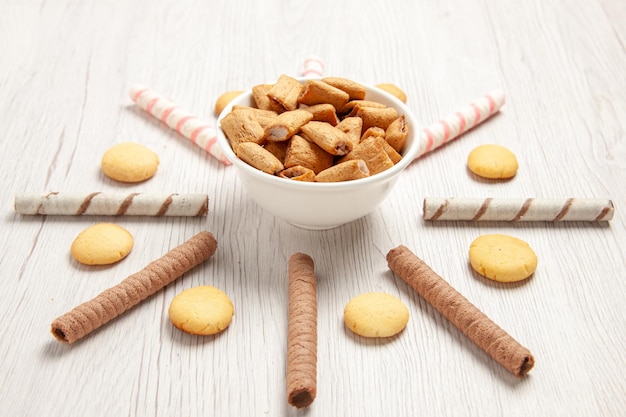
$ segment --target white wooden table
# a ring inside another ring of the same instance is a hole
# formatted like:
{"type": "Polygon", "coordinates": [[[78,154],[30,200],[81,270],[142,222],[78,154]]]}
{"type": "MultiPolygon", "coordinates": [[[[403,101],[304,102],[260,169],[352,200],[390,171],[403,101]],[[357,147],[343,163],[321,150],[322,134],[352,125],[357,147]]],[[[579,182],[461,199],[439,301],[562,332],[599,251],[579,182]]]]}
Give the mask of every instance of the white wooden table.
{"type": "Polygon", "coordinates": [[[601,416],[625,415],[626,405],[625,223],[626,191],[626,5],[621,0],[386,2],[123,1],[5,0],[0,6],[0,182],[4,197],[1,219],[0,366],[0,416],[139,416],[416,416],[601,416]],[[410,165],[386,201],[375,212],[350,224],[327,231],[302,230],[265,214],[245,194],[232,170],[133,106],[127,94],[130,85],[141,82],[213,122],[213,102],[222,93],[277,79],[281,73],[297,75],[308,54],[319,54],[327,73],[370,84],[392,82],[406,90],[409,104],[425,127],[496,87],[505,90],[508,99],[500,113],[475,129],[410,165]],[[203,229],[215,234],[219,246],[215,256],[140,305],[73,345],[60,344],[49,333],[51,320],[113,285],[203,229]],[[464,337],[387,268],[385,254],[400,243],[409,247],[465,296],[535,354],[536,367],[526,378],[517,380],[464,337]],[[425,196],[609,198],[615,202],[615,217],[610,223],[425,223],[420,217],[425,196]],[[297,411],[286,403],[285,374],[288,257],[295,251],[307,252],[316,260],[319,310],[318,396],[308,411],[297,411]],[[52,191],[169,192],[209,194],[209,216],[201,218],[22,216],[13,211],[15,193],[52,191]],[[467,256],[470,243],[484,233],[505,233],[527,241],[540,257],[534,277],[516,285],[497,284],[472,273],[467,256]],[[214,285],[227,293],[237,309],[231,327],[215,337],[192,337],[173,328],[166,313],[170,302],[181,290],[199,285],[214,285]],[[351,297],[370,291],[388,292],[400,298],[410,310],[410,323],[401,334],[388,340],[368,340],[355,336],[342,325],[343,308],[351,297]],[[85,267],[72,260],[68,250],[77,233],[100,221],[115,222],[132,232],[136,245],[127,259],[108,267],[85,267]],[[122,185],[104,177],[98,166],[104,150],[121,141],[139,141],[157,152],[161,162],[156,176],[142,184],[122,185]],[[468,173],[465,163],[468,151],[483,143],[500,143],[516,153],[521,169],[511,182],[481,181],[468,173]]]}

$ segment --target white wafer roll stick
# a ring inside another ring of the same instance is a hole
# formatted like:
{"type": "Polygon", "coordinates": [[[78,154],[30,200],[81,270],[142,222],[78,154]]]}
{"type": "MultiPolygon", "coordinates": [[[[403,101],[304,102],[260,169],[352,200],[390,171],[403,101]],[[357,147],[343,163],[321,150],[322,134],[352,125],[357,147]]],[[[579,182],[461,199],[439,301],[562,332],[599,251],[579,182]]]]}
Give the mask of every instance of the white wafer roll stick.
{"type": "Polygon", "coordinates": [[[52,192],[47,194],[27,193],[19,193],[15,195],[14,205],[16,213],[28,215],[72,215],[157,216],[206,216],[208,212],[208,196],[204,194],[176,194],[154,193],[139,193],[117,194],[99,192],[87,193],[76,193],[52,192]]]}
{"type": "Polygon", "coordinates": [[[198,118],[187,111],[180,108],[173,102],[167,98],[143,86],[137,85],[133,85],[130,90],[129,95],[136,105],[164,123],[172,129],[177,131],[196,145],[224,164],[229,166],[231,162],[227,160],[217,142],[215,127],[211,124],[198,118]]]}
{"type": "Polygon", "coordinates": [[[325,71],[325,67],[323,62],[319,56],[315,55],[310,55],[305,58],[300,74],[304,77],[322,77],[325,71]]]}
{"type": "Polygon", "coordinates": [[[499,90],[494,90],[471,103],[460,110],[421,130],[420,135],[420,148],[415,159],[445,144],[486,120],[498,111],[505,102],[505,95],[503,91],[499,90]]]}
{"type": "Polygon", "coordinates": [[[425,220],[501,221],[588,221],[595,222],[612,220],[614,213],[614,206],[612,200],[604,199],[590,199],[576,198],[554,199],[533,198],[521,199],[487,198],[441,198],[425,197],[423,207],[423,219],[425,220]]]}

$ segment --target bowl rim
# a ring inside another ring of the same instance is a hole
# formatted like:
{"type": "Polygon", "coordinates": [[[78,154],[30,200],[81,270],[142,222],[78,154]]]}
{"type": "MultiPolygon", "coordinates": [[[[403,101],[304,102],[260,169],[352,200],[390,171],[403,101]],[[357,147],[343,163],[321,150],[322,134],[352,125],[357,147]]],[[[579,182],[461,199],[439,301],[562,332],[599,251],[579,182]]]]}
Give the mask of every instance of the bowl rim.
{"type": "MultiPolygon", "coordinates": [[[[251,89],[245,91],[229,103],[218,116],[216,124],[216,137],[224,155],[235,167],[262,181],[284,187],[302,190],[342,190],[355,187],[366,186],[371,183],[383,182],[400,174],[416,157],[420,147],[419,142],[419,134],[416,116],[407,105],[391,94],[375,86],[361,83],[367,90],[371,90],[381,95],[394,104],[400,114],[404,114],[409,121],[413,143],[402,155],[402,159],[389,169],[368,177],[355,180],[336,182],[311,182],[290,180],[263,172],[251,166],[236,156],[219,123],[232,109],[233,105],[246,98],[251,99],[252,95],[251,89]]],[[[326,77],[292,77],[301,82],[314,79],[320,80],[326,77]]]]}

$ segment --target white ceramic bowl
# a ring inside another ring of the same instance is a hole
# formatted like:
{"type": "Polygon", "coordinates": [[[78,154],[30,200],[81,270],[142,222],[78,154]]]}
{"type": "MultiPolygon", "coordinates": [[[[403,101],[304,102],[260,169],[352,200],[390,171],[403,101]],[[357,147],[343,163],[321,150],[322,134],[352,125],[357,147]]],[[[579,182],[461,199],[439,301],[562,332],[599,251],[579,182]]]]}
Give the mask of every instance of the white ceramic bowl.
{"type": "MultiPolygon", "coordinates": [[[[358,219],[373,211],[387,196],[402,172],[416,157],[419,146],[418,124],[412,111],[403,103],[395,97],[376,87],[366,86],[367,90],[366,100],[376,101],[395,108],[399,114],[404,114],[410,130],[405,146],[402,152],[403,158],[391,168],[370,177],[351,181],[330,183],[301,182],[278,177],[263,172],[245,163],[236,156],[219,125],[219,120],[229,113],[234,105],[254,106],[250,90],[232,100],[218,117],[217,140],[227,159],[231,161],[247,194],[260,206],[271,214],[301,228],[317,230],[330,229],[358,219]]],[[[307,78],[299,78],[303,83],[307,78]]]]}

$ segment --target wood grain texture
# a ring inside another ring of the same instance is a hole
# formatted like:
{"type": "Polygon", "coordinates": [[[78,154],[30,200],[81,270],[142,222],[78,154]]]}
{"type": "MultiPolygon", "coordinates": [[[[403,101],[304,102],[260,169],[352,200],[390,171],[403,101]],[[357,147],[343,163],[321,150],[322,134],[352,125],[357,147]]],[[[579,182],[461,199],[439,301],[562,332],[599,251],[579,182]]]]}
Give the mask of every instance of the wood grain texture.
{"type": "Polygon", "coordinates": [[[308,416],[462,416],[617,416],[626,410],[624,276],[626,229],[626,93],[626,10],[621,0],[497,2],[481,0],[431,2],[237,1],[133,1],[6,0],[0,6],[0,181],[5,196],[1,221],[2,290],[0,298],[0,415],[247,416],[285,416],[298,414],[285,400],[288,259],[295,251],[309,254],[315,260],[318,297],[318,394],[308,416]],[[343,76],[368,84],[391,82],[403,88],[420,123],[425,127],[498,87],[508,96],[498,115],[409,165],[385,202],[369,216],[335,229],[315,232],[299,229],[270,216],[246,196],[233,171],[131,104],[128,88],[139,82],[167,95],[184,108],[213,122],[213,104],[221,93],[276,80],[281,73],[296,75],[307,55],[319,54],[329,75],[343,76]],[[125,314],[70,347],[55,341],[48,332],[51,319],[115,284],[204,229],[216,235],[218,250],[210,260],[125,314]],[[387,268],[384,254],[400,244],[407,246],[469,300],[533,352],[537,365],[527,377],[519,381],[477,348],[387,268]],[[430,195],[448,197],[555,198],[611,198],[615,204],[615,216],[609,224],[423,222],[422,199],[430,195]],[[208,193],[210,214],[205,218],[143,218],[24,216],[13,213],[13,197],[17,192],[109,192],[208,193]],[[537,272],[528,281],[512,285],[493,283],[473,273],[466,257],[471,242],[482,233],[506,233],[527,241],[540,258],[537,272]],[[205,338],[184,334],[173,327],[166,314],[170,302],[181,290],[198,285],[214,285],[227,293],[236,307],[233,322],[223,334],[205,338]],[[370,291],[384,291],[399,297],[411,311],[408,327],[391,339],[365,340],[343,328],[342,309],[353,296],[370,291]],[[124,261],[108,267],[86,267],[73,261],[68,250],[78,232],[98,221],[114,221],[133,233],[136,247],[124,261]],[[118,184],[100,173],[99,160],[106,149],[121,141],[138,141],[160,155],[159,171],[151,180],[135,185],[118,184]],[[511,148],[521,164],[517,176],[506,182],[479,179],[468,172],[464,161],[474,147],[490,142],[511,148]]]}

